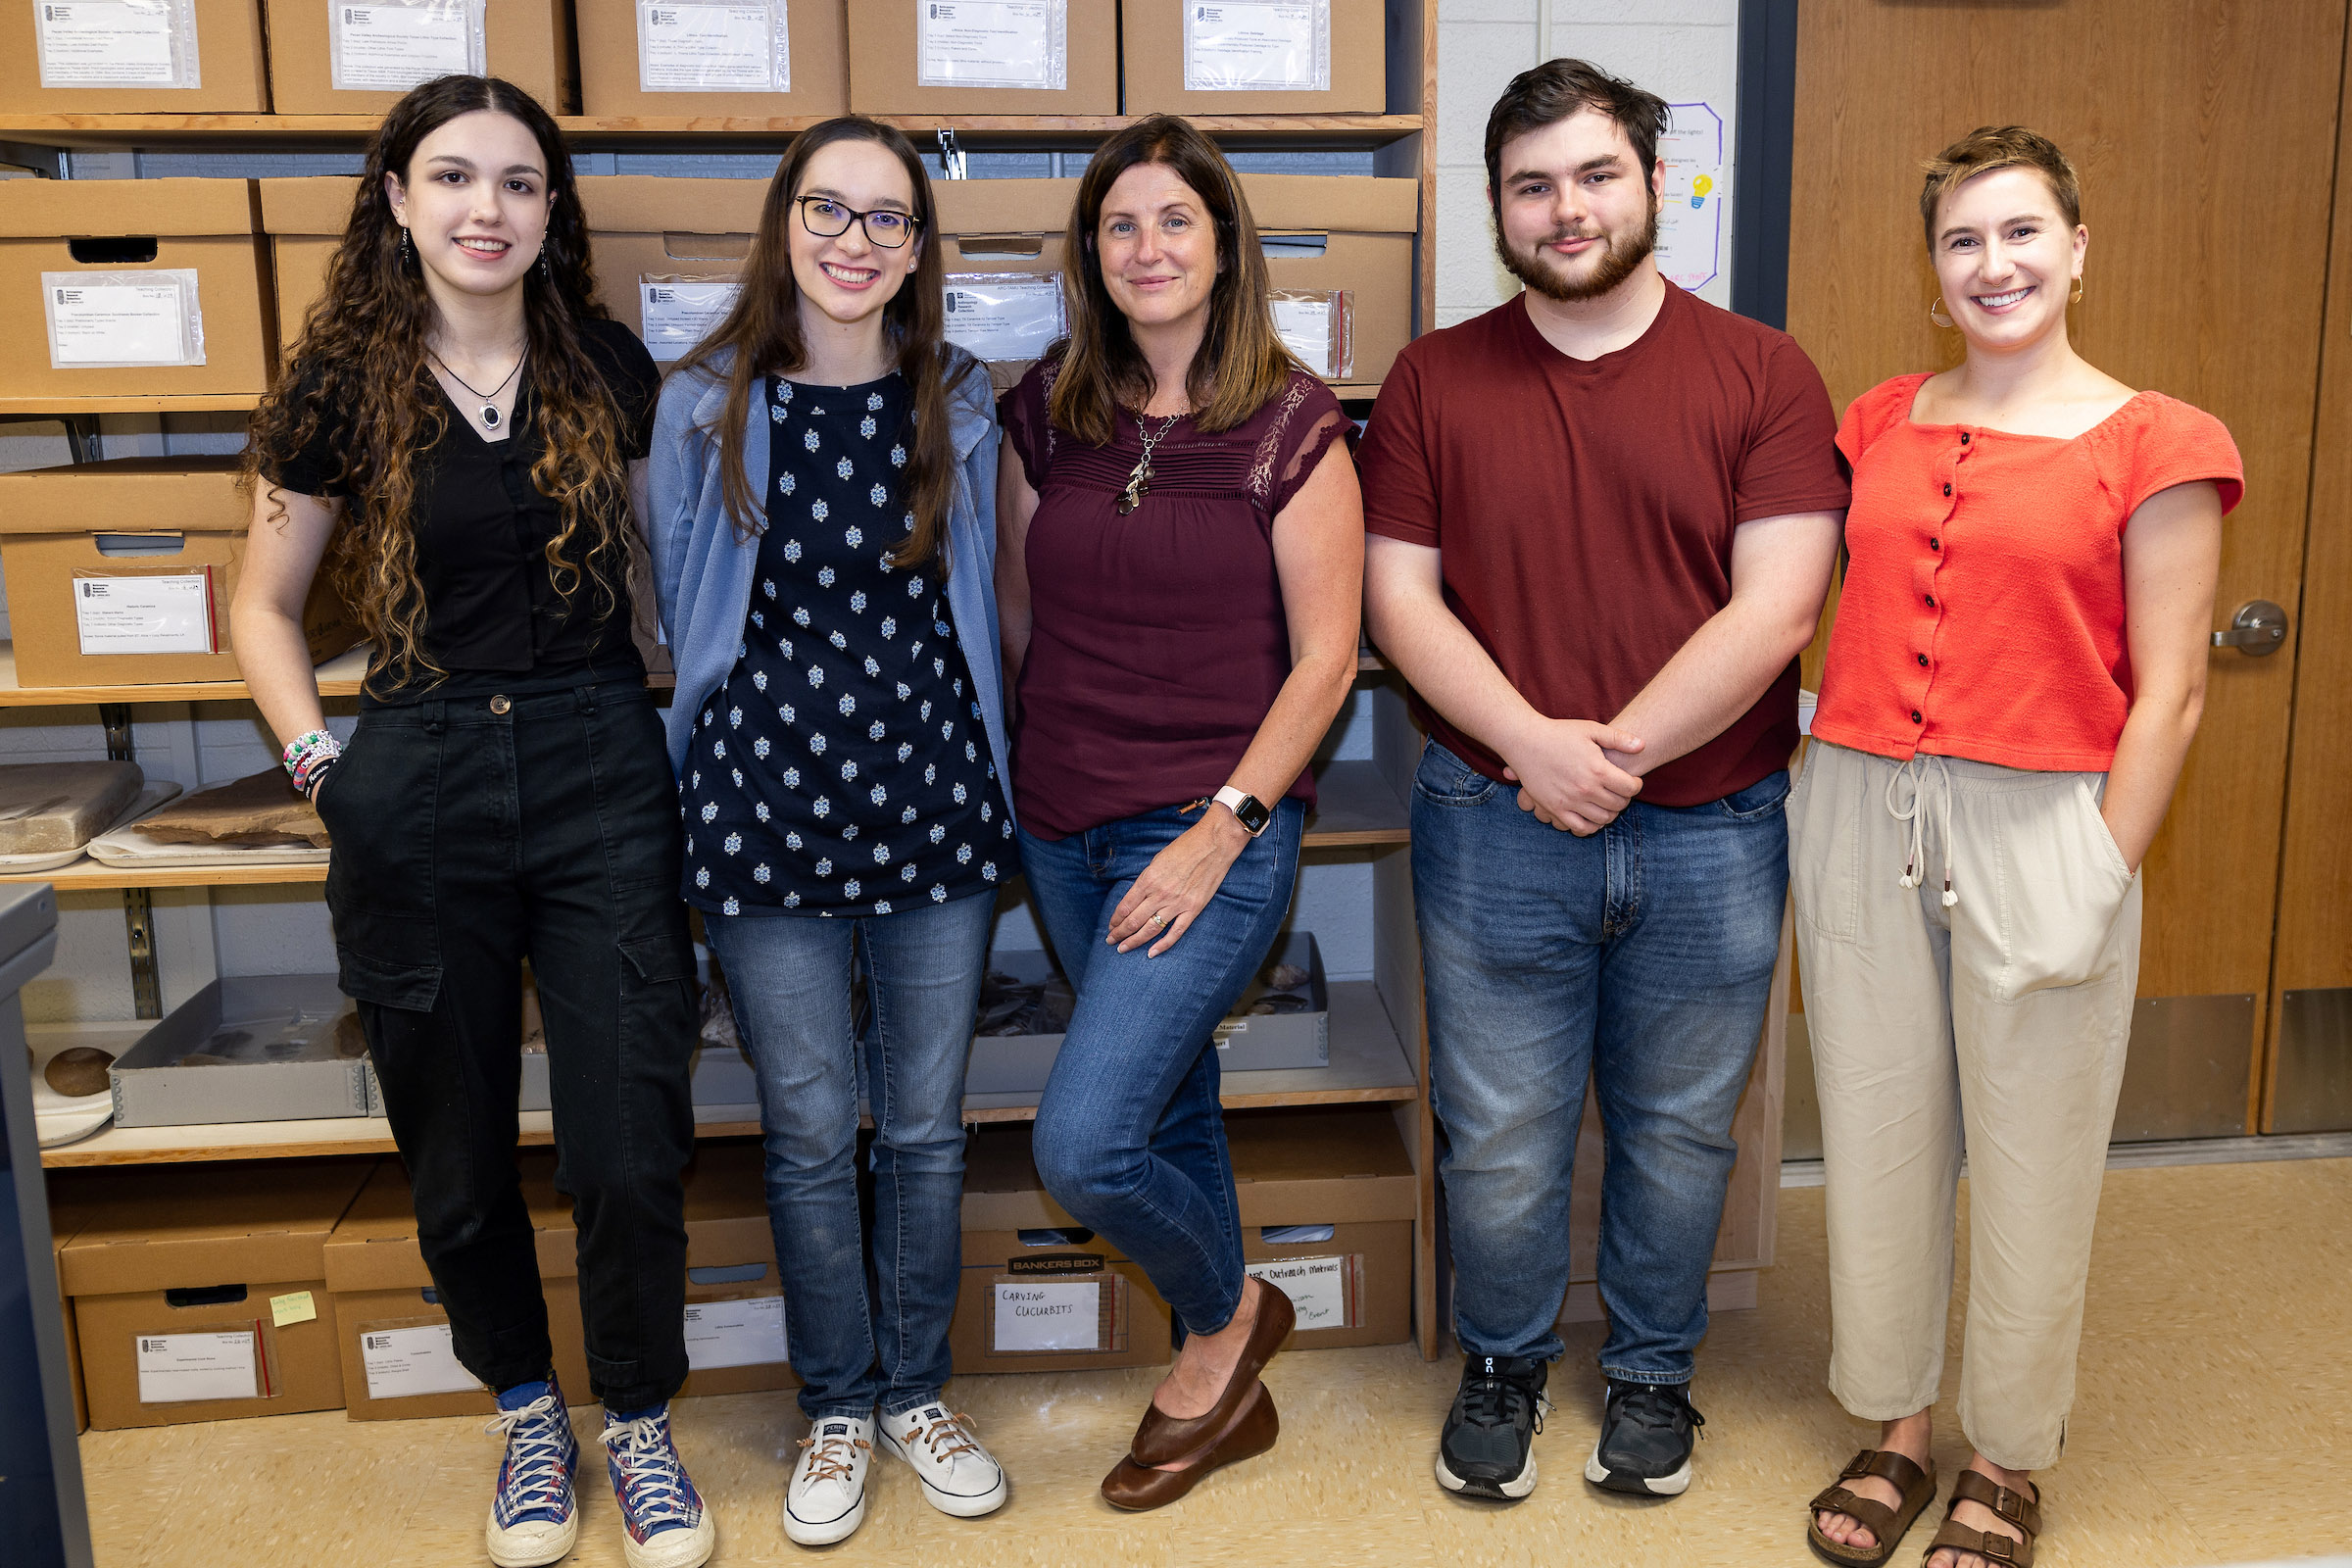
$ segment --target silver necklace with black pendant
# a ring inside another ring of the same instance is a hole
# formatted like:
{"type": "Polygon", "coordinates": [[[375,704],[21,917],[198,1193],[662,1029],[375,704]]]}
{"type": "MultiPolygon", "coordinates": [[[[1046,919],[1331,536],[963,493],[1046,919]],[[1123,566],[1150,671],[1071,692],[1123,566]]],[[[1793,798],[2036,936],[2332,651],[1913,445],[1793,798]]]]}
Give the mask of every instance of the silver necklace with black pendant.
{"type": "Polygon", "coordinates": [[[1140,413],[1135,416],[1142,446],[1141,455],[1129,476],[1116,506],[1116,513],[1123,517],[1135,511],[1146,494],[1154,475],[1152,463],[1154,450],[1183,416],[1181,413],[1168,416],[1155,433],[1147,428],[1140,413]]]}
{"type": "Polygon", "coordinates": [[[527,356],[527,348],[505,378],[487,394],[475,389],[462,377],[437,354],[431,356],[435,364],[482,404],[477,416],[484,430],[496,430],[503,420],[494,400],[518,373],[527,356]]]}

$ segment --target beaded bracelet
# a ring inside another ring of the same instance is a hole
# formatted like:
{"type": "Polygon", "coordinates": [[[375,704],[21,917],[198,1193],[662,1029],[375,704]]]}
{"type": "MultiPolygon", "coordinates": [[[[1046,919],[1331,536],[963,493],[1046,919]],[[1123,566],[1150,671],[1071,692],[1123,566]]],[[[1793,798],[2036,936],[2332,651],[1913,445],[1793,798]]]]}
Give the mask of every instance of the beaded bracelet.
{"type": "Polygon", "coordinates": [[[318,729],[298,737],[286,746],[281,756],[281,763],[290,776],[297,791],[307,794],[309,774],[322,761],[340,756],[342,746],[328,730],[318,729]]]}

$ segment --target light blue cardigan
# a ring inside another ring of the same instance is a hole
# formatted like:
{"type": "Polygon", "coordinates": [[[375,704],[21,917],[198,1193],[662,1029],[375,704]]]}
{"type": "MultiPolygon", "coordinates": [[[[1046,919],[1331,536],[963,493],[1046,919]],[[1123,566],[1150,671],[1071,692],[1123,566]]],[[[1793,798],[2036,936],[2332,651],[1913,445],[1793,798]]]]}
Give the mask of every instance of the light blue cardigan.
{"type": "MultiPolygon", "coordinates": [[[[726,398],[723,363],[671,376],[661,392],[649,467],[651,548],[661,615],[676,673],[676,692],[663,719],[673,772],[681,771],[704,698],[723,683],[738,658],[750,605],[760,539],[739,540],[725,510],[715,427],[726,398]]],[[[963,350],[947,347],[952,446],[957,463],[948,520],[948,598],[969,670],[1006,811],[1011,816],[1009,752],[1004,724],[997,608],[993,584],[996,539],[994,509],[999,449],[994,402],[986,373],[963,350]]],[[[764,496],[769,477],[769,419],[763,398],[754,398],[748,411],[742,457],[754,496],[764,496]]]]}

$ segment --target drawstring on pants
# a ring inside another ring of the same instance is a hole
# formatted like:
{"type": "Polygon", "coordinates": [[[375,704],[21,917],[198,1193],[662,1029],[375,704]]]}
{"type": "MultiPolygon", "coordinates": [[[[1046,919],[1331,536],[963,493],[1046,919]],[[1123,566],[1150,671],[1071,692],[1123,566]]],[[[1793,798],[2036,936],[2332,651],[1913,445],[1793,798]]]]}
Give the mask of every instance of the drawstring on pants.
{"type": "Polygon", "coordinates": [[[1951,808],[1952,789],[1948,767],[1942,758],[1919,752],[1889,777],[1886,795],[1886,809],[1895,820],[1910,823],[1910,841],[1904,873],[1897,884],[1908,890],[1924,884],[1924,827],[1927,808],[1925,790],[1931,771],[1941,779],[1942,795],[1940,810],[1944,855],[1944,869],[1941,905],[1948,909],[1959,902],[1951,877],[1951,808]],[[1897,806],[1897,786],[1907,779],[1911,785],[1909,806],[1897,806]]]}

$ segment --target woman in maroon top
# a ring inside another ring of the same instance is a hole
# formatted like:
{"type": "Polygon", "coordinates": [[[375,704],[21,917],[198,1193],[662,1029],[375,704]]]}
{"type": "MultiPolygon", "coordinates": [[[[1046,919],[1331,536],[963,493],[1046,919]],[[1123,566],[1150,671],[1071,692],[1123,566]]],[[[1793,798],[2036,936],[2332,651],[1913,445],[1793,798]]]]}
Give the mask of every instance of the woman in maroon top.
{"type": "Polygon", "coordinates": [[[1258,1373],[1294,1324],[1287,1297],[1246,1276],[1211,1032],[1265,956],[1287,913],[1311,783],[1305,767],[1353,680],[1362,564],[1361,503],[1338,400],[1287,353],[1273,329],[1262,250],[1236,176],[1211,142],[1180,119],[1155,116],[1104,142],[1082,178],[1069,229],[1071,334],[1005,397],[1006,460],[1000,464],[998,582],[1007,680],[1015,695],[1013,780],[1024,869],[1042,920],[1077,994],[1077,1005],[1039,1110],[1033,1146],[1043,1182],[1064,1207],[1143,1266],[1188,1336],[1102,1494],[1120,1507],[1152,1508],[1181,1496],[1210,1468],[1271,1447],[1279,1426],[1258,1373]]]}

